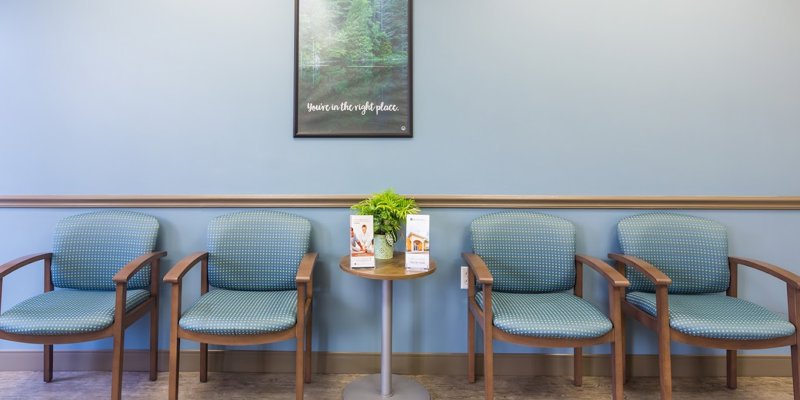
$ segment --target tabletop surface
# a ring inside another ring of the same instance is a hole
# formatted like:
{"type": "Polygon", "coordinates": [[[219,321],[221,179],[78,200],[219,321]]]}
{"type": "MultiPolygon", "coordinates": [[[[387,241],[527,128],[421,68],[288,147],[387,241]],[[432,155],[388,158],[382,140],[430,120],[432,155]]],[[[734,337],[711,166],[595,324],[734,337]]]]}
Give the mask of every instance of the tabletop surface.
{"type": "Polygon", "coordinates": [[[345,272],[369,279],[382,280],[405,280],[419,278],[433,273],[436,269],[436,263],[431,257],[430,262],[430,267],[427,271],[416,270],[412,271],[405,268],[405,253],[401,252],[395,252],[393,258],[389,260],[384,260],[376,259],[376,268],[364,268],[350,269],[350,256],[344,256],[340,261],[339,267],[345,272]]]}

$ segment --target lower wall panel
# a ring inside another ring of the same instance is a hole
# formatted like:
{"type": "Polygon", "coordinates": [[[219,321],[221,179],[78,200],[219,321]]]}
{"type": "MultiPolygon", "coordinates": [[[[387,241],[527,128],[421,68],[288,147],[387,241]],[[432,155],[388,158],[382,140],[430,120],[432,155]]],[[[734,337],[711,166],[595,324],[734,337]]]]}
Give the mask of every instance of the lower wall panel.
{"type": "MultiPolygon", "coordinates": [[[[209,370],[217,372],[290,373],[294,372],[294,351],[234,351],[210,350],[209,355],[209,370]]],[[[513,354],[495,354],[495,374],[515,376],[570,376],[572,372],[572,355],[513,354]]],[[[466,354],[426,354],[402,353],[393,355],[393,372],[400,374],[451,375],[466,375],[467,363],[466,354]]],[[[379,373],[380,357],[379,353],[336,353],[318,352],[313,354],[313,368],[315,373],[334,374],[379,373]]],[[[56,351],[54,358],[54,369],[64,371],[110,370],[112,355],[111,351],[56,351]]],[[[707,376],[712,377],[725,376],[725,356],[679,356],[672,357],[673,377],[707,376]]],[[[791,376],[790,358],[785,356],[748,355],[739,357],[738,371],[740,376],[761,376],[784,377],[791,376]]],[[[42,370],[42,353],[35,351],[0,351],[0,371],[42,370]]],[[[628,364],[634,376],[658,376],[658,357],[654,355],[635,355],[629,357],[628,364]]],[[[584,371],[587,376],[609,376],[609,355],[584,355],[584,371]]],[[[125,371],[146,371],[149,364],[148,351],[126,351],[125,358],[125,371]]],[[[182,352],[181,361],[182,371],[198,371],[199,351],[187,350],[182,352]]],[[[168,370],[168,351],[159,351],[159,370],[164,371],[168,370]]],[[[482,357],[478,354],[478,372],[482,373],[482,357]]]]}

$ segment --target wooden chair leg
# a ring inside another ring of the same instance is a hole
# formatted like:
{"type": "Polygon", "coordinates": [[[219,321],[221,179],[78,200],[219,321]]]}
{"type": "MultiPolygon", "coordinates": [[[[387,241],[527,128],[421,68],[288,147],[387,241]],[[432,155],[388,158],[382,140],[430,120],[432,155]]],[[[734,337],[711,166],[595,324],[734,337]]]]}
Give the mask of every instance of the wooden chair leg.
{"type": "Polygon", "coordinates": [[[492,400],[494,392],[493,377],[493,347],[491,325],[484,330],[484,367],[485,389],[485,396],[486,400],[492,400]]]}
{"type": "Polygon", "coordinates": [[[616,288],[609,284],[609,314],[612,324],[612,329],[613,339],[611,343],[611,377],[612,399],[617,400],[624,400],[624,393],[623,389],[625,373],[625,352],[624,329],[625,331],[624,317],[621,311],[621,302],[623,298],[623,288],[616,288]]]}
{"type": "Polygon", "coordinates": [[[612,392],[612,400],[624,400],[624,391],[623,391],[625,375],[625,369],[624,367],[626,354],[623,341],[621,339],[621,332],[617,334],[617,339],[611,343],[611,370],[612,392]]]}
{"type": "Polygon", "coordinates": [[[574,377],[574,386],[582,386],[583,368],[583,353],[581,347],[575,347],[574,350],[573,367],[574,377]]]}
{"type": "Polygon", "coordinates": [[[627,323],[623,314],[620,320],[620,347],[623,352],[624,356],[622,363],[622,372],[624,383],[628,383],[632,376],[632,359],[629,354],[628,349],[628,342],[629,340],[626,329],[627,329],[627,323]]]}
{"type": "Polygon", "coordinates": [[[170,342],[169,363],[168,394],[170,400],[178,400],[178,386],[180,366],[180,340],[177,336],[177,332],[172,332],[170,342]]]}
{"type": "Polygon", "coordinates": [[[199,381],[205,383],[208,379],[208,343],[200,343],[200,350],[199,381]]]}
{"type": "Polygon", "coordinates": [[[158,310],[158,302],[155,301],[151,310],[150,327],[150,375],[149,377],[150,381],[156,381],[158,376],[158,310]]]}
{"type": "Polygon", "coordinates": [[[730,389],[737,389],[737,350],[726,350],[727,376],[727,387],[730,389]]]}
{"type": "Polygon", "coordinates": [[[124,329],[122,326],[122,321],[116,321],[115,323],[119,325],[114,335],[112,368],[112,392],[111,396],[112,400],[120,400],[122,391],[123,357],[124,359],[124,329]]]}
{"type": "Polygon", "coordinates": [[[303,364],[304,358],[303,351],[304,339],[302,331],[302,328],[298,328],[298,332],[296,340],[296,386],[295,391],[297,400],[303,400],[304,396],[304,373],[303,364]]]}
{"type": "MultiPolygon", "coordinates": [[[[180,350],[179,323],[181,311],[181,296],[182,292],[180,284],[173,284],[171,290],[170,319],[169,373],[168,384],[168,396],[169,400],[177,400],[179,391],[180,355],[180,350]]],[[[206,266],[204,261],[203,268],[206,266]]]]}
{"type": "Polygon", "coordinates": [[[468,355],[468,383],[475,383],[476,379],[475,338],[475,331],[476,329],[474,316],[470,310],[468,305],[467,309],[468,317],[467,329],[468,355]]]}
{"type": "Polygon", "coordinates": [[[672,387],[671,364],[670,336],[668,329],[661,329],[658,333],[659,361],[660,387],[661,400],[672,400],[672,387]]]}
{"type": "Polygon", "coordinates": [[[309,307],[308,322],[305,335],[304,363],[304,367],[305,383],[311,383],[312,369],[312,342],[313,334],[312,317],[313,313],[312,312],[313,302],[309,307]]]}
{"type": "Polygon", "coordinates": [[[43,378],[44,382],[51,382],[53,378],[53,345],[44,345],[43,356],[43,378]]]}
{"type": "Polygon", "coordinates": [[[793,396],[794,400],[800,400],[800,351],[797,344],[791,346],[791,359],[792,367],[793,389],[793,396]]]}

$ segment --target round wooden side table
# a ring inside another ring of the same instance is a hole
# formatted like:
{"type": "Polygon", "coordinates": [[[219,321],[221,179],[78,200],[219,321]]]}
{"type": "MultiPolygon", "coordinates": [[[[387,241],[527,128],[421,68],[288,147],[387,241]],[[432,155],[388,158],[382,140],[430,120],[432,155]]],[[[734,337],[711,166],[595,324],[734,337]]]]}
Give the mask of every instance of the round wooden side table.
{"type": "Polygon", "coordinates": [[[345,388],[343,394],[343,400],[365,400],[389,398],[393,400],[429,400],[430,396],[427,390],[415,380],[398,375],[392,375],[391,370],[392,344],[392,285],[394,280],[407,280],[419,278],[433,273],[436,269],[436,264],[434,260],[430,259],[430,268],[425,271],[411,271],[405,269],[405,253],[395,252],[393,258],[389,260],[382,260],[376,259],[376,268],[368,268],[350,269],[350,256],[343,257],[340,261],[340,268],[346,272],[364,278],[382,281],[382,333],[381,356],[381,373],[377,375],[369,375],[349,383],[345,388]]]}

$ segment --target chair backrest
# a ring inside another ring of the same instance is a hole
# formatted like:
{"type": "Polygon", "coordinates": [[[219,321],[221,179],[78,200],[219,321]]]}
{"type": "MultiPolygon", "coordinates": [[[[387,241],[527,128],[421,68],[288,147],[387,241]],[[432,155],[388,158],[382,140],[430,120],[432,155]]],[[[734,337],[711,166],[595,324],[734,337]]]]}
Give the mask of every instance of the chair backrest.
{"type": "MultiPolygon", "coordinates": [[[[640,258],[650,263],[672,279],[672,283],[669,287],[669,293],[688,294],[715,293],[724,291],[729,287],[730,274],[728,263],[728,250],[726,229],[723,225],[711,220],[687,215],[660,213],[652,213],[627,217],[618,223],[619,240],[624,253],[640,258]]],[[[629,291],[638,291],[653,292],[656,288],[646,277],[632,268],[627,268],[627,276],[631,284],[629,291]]]]}
{"type": "MultiPolygon", "coordinates": [[[[159,221],[151,216],[136,212],[120,210],[106,210],[67,217],[58,223],[55,230],[51,276],[55,287],[88,290],[115,290],[115,284],[111,278],[127,263],[142,255],[155,250],[159,227],[159,221]]],[[[146,266],[134,275],[128,283],[128,289],[148,288],[150,283],[150,267],[146,266]]]]}
{"type": "Polygon", "coordinates": [[[214,287],[233,290],[259,291],[278,290],[296,290],[296,275],[300,261],[308,249],[310,239],[311,225],[305,218],[282,212],[263,210],[255,210],[234,213],[216,217],[210,222],[208,230],[208,245],[209,255],[208,274],[209,284],[214,287]]]}
{"type": "Polygon", "coordinates": [[[537,293],[561,291],[573,288],[575,284],[575,230],[572,223],[564,219],[550,215],[527,212],[503,212],[479,217],[471,223],[471,232],[474,251],[485,261],[494,278],[493,291],[537,293]]]}

